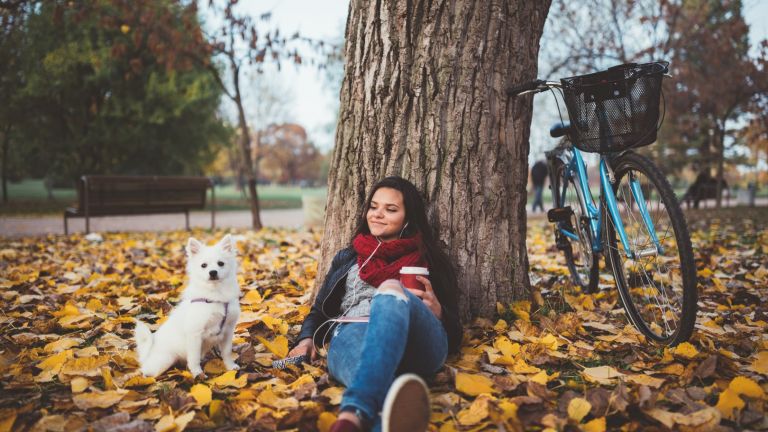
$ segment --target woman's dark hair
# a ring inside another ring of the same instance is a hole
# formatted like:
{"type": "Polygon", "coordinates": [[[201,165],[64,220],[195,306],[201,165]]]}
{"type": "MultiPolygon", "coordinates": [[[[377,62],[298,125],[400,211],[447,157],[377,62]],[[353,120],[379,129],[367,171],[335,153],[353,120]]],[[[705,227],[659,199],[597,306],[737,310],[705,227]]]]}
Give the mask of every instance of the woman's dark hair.
{"type": "Polygon", "coordinates": [[[402,237],[408,237],[417,233],[421,233],[424,250],[423,254],[428,263],[430,270],[430,279],[436,294],[442,303],[445,302],[454,308],[456,304],[457,283],[453,268],[447,256],[438,245],[436,237],[427,218],[424,200],[416,187],[406,179],[396,176],[391,176],[383,179],[376,183],[371,190],[360,213],[357,227],[353,235],[352,240],[359,234],[370,234],[366,216],[374,194],[379,188],[389,188],[402,192],[405,211],[405,220],[408,224],[403,232],[402,237]]]}

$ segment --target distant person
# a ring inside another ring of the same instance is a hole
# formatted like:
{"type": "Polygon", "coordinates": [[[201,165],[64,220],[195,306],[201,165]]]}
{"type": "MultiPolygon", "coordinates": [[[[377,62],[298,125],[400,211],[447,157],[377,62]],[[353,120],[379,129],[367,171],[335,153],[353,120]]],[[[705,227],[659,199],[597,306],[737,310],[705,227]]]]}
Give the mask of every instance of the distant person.
{"type": "Polygon", "coordinates": [[[754,182],[749,182],[747,187],[748,195],[748,204],[751,208],[755,206],[755,202],[757,190],[757,183],[753,181],[754,182]]]}
{"type": "Polygon", "coordinates": [[[548,174],[548,168],[546,162],[540,160],[534,164],[531,170],[531,177],[534,187],[534,199],[532,209],[534,213],[537,207],[544,211],[543,202],[542,198],[544,185],[548,174]]]}

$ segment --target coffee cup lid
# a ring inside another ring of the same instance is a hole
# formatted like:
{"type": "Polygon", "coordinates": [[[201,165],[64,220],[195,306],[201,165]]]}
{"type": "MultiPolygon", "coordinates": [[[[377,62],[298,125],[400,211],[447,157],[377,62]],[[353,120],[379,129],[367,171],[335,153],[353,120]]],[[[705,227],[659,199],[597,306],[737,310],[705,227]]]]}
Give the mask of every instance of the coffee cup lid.
{"type": "Polygon", "coordinates": [[[400,271],[401,274],[410,274],[425,275],[429,275],[429,271],[427,268],[423,267],[402,267],[400,271]]]}

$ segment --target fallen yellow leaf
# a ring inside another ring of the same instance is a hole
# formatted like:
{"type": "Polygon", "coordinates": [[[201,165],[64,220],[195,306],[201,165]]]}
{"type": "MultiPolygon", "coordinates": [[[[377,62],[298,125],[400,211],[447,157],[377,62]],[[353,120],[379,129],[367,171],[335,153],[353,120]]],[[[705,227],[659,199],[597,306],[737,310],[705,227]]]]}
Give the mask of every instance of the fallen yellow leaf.
{"type": "Polygon", "coordinates": [[[85,378],[81,377],[75,377],[70,381],[70,385],[72,393],[80,393],[87,389],[89,385],[89,381],[85,378]]]}
{"type": "Polygon", "coordinates": [[[250,289],[241,300],[242,304],[250,305],[251,304],[262,303],[263,299],[259,291],[255,289],[250,289]]]}
{"type": "Polygon", "coordinates": [[[579,422],[589,413],[592,407],[589,401],[585,399],[581,398],[573,398],[569,403],[567,410],[570,419],[579,422]]]}
{"type": "Polygon", "coordinates": [[[754,381],[746,377],[738,376],[733,379],[729,384],[728,388],[738,395],[745,395],[754,398],[761,398],[764,396],[764,392],[762,388],[754,381]]]}
{"type": "Polygon", "coordinates": [[[337,418],[334,414],[327,412],[322,412],[318,417],[317,424],[317,428],[319,432],[329,432],[330,428],[337,418]]]}
{"type": "Polygon", "coordinates": [[[99,376],[103,373],[101,369],[109,363],[110,357],[105,355],[106,356],[89,357],[79,358],[68,360],[62,367],[61,373],[65,375],[77,375],[93,377],[99,376]]]}
{"type": "Polygon", "coordinates": [[[134,387],[141,387],[150,385],[156,382],[155,378],[152,377],[136,376],[129,379],[129,380],[124,383],[123,387],[129,388],[134,387]]]}
{"type": "Polygon", "coordinates": [[[555,372],[549,376],[545,370],[541,370],[541,371],[529,378],[529,380],[546,386],[548,382],[555,378],[559,376],[559,372],[555,372]]]}
{"type": "Polygon", "coordinates": [[[474,402],[467,408],[458,413],[457,418],[460,425],[467,426],[471,426],[475,425],[489,416],[489,396],[485,394],[476,398],[474,402]]]}
{"type": "Polygon", "coordinates": [[[598,367],[586,368],[582,371],[582,375],[589,381],[609,385],[613,383],[613,379],[625,376],[625,375],[614,368],[610,366],[600,366],[598,367]]]}
{"type": "Polygon", "coordinates": [[[557,339],[554,335],[550,334],[546,334],[546,336],[542,337],[538,342],[544,345],[548,347],[547,348],[553,351],[556,351],[560,345],[557,339]]]}
{"type": "Polygon", "coordinates": [[[606,417],[601,417],[591,420],[582,426],[582,432],[606,432],[606,417]]]}
{"type": "Polygon", "coordinates": [[[200,383],[195,385],[191,387],[190,391],[190,395],[194,398],[199,406],[204,406],[209,404],[212,400],[212,392],[210,388],[204,384],[200,383]]]}
{"type": "Polygon", "coordinates": [[[499,401],[498,407],[501,411],[501,416],[504,421],[508,421],[513,420],[511,421],[517,422],[518,421],[517,417],[518,405],[505,399],[499,401]]]}
{"type": "Polygon", "coordinates": [[[11,432],[16,418],[17,414],[16,410],[10,409],[2,409],[0,412],[0,432],[11,432]]]}
{"type": "Polygon", "coordinates": [[[531,304],[530,301],[518,301],[510,304],[510,310],[520,319],[526,322],[530,322],[530,312],[529,314],[531,304]]]}
{"type": "Polygon", "coordinates": [[[750,369],[758,373],[768,376],[768,351],[760,351],[756,356],[755,360],[751,363],[750,369]]]}
{"type": "Polygon", "coordinates": [[[61,368],[66,360],[73,357],[73,352],[70,348],[48,357],[37,365],[38,368],[45,370],[51,370],[57,373],[61,368]]]}
{"type": "Polygon", "coordinates": [[[79,345],[84,340],[77,338],[63,338],[56,341],[46,344],[43,351],[57,353],[79,345]]]}
{"type": "Polygon", "coordinates": [[[288,352],[288,341],[286,337],[279,335],[271,342],[259,336],[255,336],[267,349],[278,357],[283,358],[287,356],[288,352]]]}
{"type": "Polygon", "coordinates": [[[745,406],[745,402],[738,396],[738,394],[729,388],[728,388],[720,394],[716,407],[724,417],[731,420],[735,420],[738,412],[745,406]]]}
{"type": "Polygon", "coordinates": [[[635,384],[644,385],[658,389],[664,384],[665,380],[647,375],[643,374],[638,374],[634,375],[629,375],[626,377],[627,381],[635,383],[635,384]]]}
{"type": "Polygon", "coordinates": [[[297,408],[299,405],[298,400],[292,397],[277,397],[271,389],[267,389],[258,394],[257,400],[260,404],[269,406],[280,410],[287,409],[297,408]]]}
{"type": "Polygon", "coordinates": [[[78,394],[73,396],[73,401],[77,407],[83,410],[94,408],[109,408],[124,398],[128,391],[112,390],[111,391],[84,393],[78,394]]]}
{"type": "Polygon", "coordinates": [[[330,405],[338,405],[341,401],[344,390],[340,387],[328,387],[319,394],[330,399],[330,405]]]}
{"type": "Polygon", "coordinates": [[[720,413],[716,408],[709,407],[704,409],[688,414],[667,411],[656,408],[645,411],[645,413],[658,421],[668,428],[675,429],[675,425],[695,427],[699,430],[710,430],[719,424],[721,419],[720,413]]]}
{"type": "Polygon", "coordinates": [[[209,405],[208,414],[210,418],[216,421],[221,418],[222,410],[223,401],[219,400],[212,400],[209,405]]]}
{"type": "Polygon", "coordinates": [[[461,372],[456,372],[455,384],[456,390],[461,392],[470,396],[477,396],[483,393],[495,393],[498,391],[493,388],[493,383],[491,379],[483,375],[475,374],[469,374],[461,372]]]}
{"type": "Polygon", "coordinates": [[[684,342],[674,347],[674,354],[690,359],[695,357],[699,352],[693,345],[688,342],[684,342]]]}
{"type": "Polygon", "coordinates": [[[228,387],[243,388],[247,383],[247,376],[243,375],[238,378],[236,376],[236,370],[231,370],[215,378],[211,379],[207,381],[211,386],[228,387]]]}

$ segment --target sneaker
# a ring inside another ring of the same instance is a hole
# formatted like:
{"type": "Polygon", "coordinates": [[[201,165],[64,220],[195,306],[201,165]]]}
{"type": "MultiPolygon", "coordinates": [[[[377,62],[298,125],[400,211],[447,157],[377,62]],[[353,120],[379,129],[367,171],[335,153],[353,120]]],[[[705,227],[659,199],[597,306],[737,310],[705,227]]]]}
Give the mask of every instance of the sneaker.
{"type": "Polygon", "coordinates": [[[404,374],[397,378],[392,384],[385,399],[382,412],[382,428],[384,432],[424,432],[428,429],[430,414],[430,405],[428,388],[423,380],[415,374],[404,374]]]}
{"type": "Polygon", "coordinates": [[[329,432],[361,432],[361,430],[356,424],[349,420],[344,419],[342,420],[336,420],[332,425],[329,432]]]}

